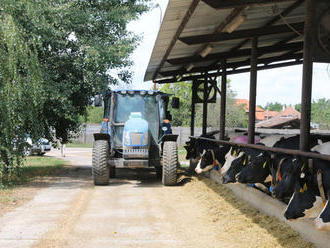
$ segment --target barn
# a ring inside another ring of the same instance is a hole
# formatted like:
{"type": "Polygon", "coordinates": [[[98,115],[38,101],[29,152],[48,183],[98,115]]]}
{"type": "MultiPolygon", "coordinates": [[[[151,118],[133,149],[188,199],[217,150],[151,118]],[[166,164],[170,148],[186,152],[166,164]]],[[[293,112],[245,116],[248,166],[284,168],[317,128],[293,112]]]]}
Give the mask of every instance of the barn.
{"type": "MultiPolygon", "coordinates": [[[[207,111],[209,103],[214,103],[218,93],[221,99],[219,116],[220,122],[220,138],[212,141],[218,144],[242,148],[249,148],[298,157],[307,163],[313,159],[319,159],[329,164],[330,155],[315,153],[310,151],[312,142],[310,125],[311,113],[313,62],[330,63],[330,2],[325,0],[188,0],[170,0],[154,46],[152,54],[144,78],[145,82],[151,80],[156,84],[183,82],[191,82],[192,92],[192,108],[190,126],[190,135],[194,138],[195,126],[195,105],[200,102],[203,106],[203,135],[207,130],[207,111]],[[298,146],[294,149],[285,149],[277,147],[254,145],[256,132],[256,92],[258,71],[291,66],[302,64],[301,101],[301,113],[287,118],[280,117],[262,122],[257,124],[262,127],[269,125],[281,126],[289,123],[300,130],[298,146]],[[248,143],[244,144],[225,140],[227,75],[250,72],[248,108],[249,121],[248,130],[248,143]],[[221,77],[221,87],[217,87],[217,77],[221,77]]],[[[207,137],[197,137],[201,140],[210,141],[207,137]]]]}

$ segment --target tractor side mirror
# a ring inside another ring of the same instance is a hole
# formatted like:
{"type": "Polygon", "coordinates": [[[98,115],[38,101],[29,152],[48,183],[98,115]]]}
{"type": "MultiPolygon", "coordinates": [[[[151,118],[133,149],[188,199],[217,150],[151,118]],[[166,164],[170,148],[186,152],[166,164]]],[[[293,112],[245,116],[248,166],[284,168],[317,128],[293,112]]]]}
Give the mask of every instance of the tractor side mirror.
{"type": "Polygon", "coordinates": [[[180,106],[180,99],[176,97],[173,97],[172,100],[171,105],[173,109],[178,109],[180,106]]]}
{"type": "Polygon", "coordinates": [[[102,100],[103,102],[102,97],[101,95],[96,95],[94,98],[94,106],[97,107],[102,107],[102,100]]]}

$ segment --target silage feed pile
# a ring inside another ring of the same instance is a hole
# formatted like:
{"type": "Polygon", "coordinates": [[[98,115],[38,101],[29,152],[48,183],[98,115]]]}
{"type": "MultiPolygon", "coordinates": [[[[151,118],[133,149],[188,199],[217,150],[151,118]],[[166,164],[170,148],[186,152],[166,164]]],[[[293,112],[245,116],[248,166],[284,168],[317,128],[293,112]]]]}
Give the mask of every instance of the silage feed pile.
{"type": "MultiPolygon", "coordinates": [[[[183,189],[188,196],[192,197],[191,202],[198,203],[200,211],[204,214],[199,216],[199,221],[205,222],[205,223],[212,233],[211,237],[217,240],[222,240],[224,245],[221,247],[235,247],[239,248],[248,247],[268,247],[272,248],[279,247],[301,248],[314,247],[312,244],[302,239],[297,232],[293,230],[286,224],[281,222],[274,217],[267,216],[243,201],[235,197],[231,191],[223,186],[216,183],[209,178],[193,178],[191,182],[184,185],[183,189]],[[206,219],[201,220],[202,216],[206,219]]],[[[205,247],[212,247],[212,244],[218,244],[218,242],[210,242],[210,245],[205,244],[205,247]]]]}

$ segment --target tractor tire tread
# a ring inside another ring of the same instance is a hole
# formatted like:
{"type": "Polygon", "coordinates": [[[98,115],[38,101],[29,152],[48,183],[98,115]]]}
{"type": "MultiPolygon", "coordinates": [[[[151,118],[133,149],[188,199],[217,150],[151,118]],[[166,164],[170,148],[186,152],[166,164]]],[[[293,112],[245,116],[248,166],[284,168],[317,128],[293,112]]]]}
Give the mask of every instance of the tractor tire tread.
{"type": "Polygon", "coordinates": [[[109,155],[109,145],[107,140],[96,140],[94,143],[93,149],[92,162],[92,171],[94,183],[96,185],[108,185],[109,183],[109,176],[110,170],[108,165],[109,155]]]}
{"type": "Polygon", "coordinates": [[[164,143],[163,152],[163,170],[162,181],[165,186],[173,186],[177,184],[177,173],[178,159],[177,146],[176,142],[170,141],[168,141],[164,143]]]}

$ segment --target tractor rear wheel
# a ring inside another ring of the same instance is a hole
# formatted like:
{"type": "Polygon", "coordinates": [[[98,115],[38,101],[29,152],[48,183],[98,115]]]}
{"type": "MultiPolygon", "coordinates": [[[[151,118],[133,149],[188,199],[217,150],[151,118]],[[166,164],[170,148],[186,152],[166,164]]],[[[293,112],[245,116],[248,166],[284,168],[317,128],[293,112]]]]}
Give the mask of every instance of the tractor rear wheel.
{"type": "Polygon", "coordinates": [[[109,155],[109,144],[107,140],[96,140],[94,143],[92,159],[92,172],[94,181],[94,185],[108,185],[109,183],[109,172],[110,170],[108,165],[109,155]]]}
{"type": "Polygon", "coordinates": [[[164,143],[163,150],[163,166],[162,181],[163,185],[168,186],[172,186],[177,184],[177,171],[178,159],[177,146],[176,142],[170,141],[168,141],[164,143]]]}

